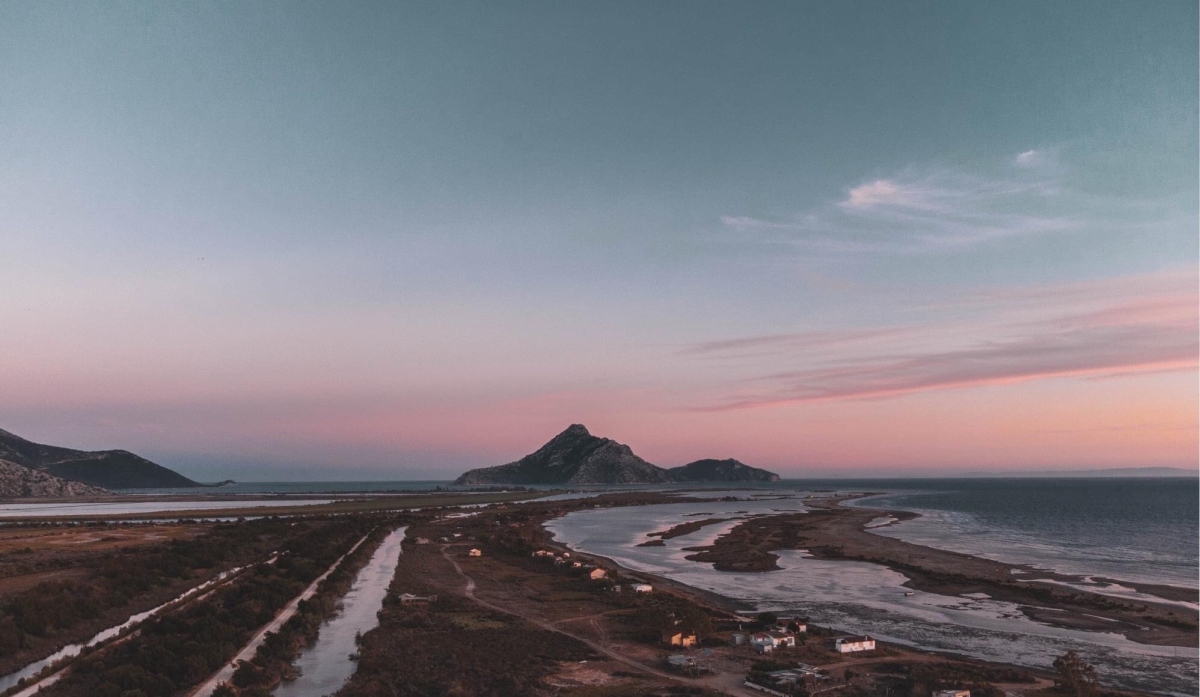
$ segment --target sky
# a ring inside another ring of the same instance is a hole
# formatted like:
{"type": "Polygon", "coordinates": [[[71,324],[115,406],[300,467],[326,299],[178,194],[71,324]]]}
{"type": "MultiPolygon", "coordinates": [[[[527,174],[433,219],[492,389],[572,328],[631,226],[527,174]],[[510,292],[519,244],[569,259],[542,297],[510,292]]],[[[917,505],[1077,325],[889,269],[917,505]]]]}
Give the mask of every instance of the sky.
{"type": "Polygon", "coordinates": [[[87,449],[126,448],[201,480],[441,479],[521,457],[576,421],[664,467],[706,457],[732,457],[791,476],[939,475],[975,471],[1198,465],[1198,23],[1196,2],[409,2],[47,3],[15,0],[0,9],[0,427],[37,441],[87,449]]]}

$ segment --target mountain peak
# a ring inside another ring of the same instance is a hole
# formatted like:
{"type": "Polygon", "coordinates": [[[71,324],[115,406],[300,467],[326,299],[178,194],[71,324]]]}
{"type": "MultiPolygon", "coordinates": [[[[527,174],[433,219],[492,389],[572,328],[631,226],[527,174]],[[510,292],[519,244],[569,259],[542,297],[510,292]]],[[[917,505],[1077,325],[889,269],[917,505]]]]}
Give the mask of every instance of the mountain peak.
{"type": "Polygon", "coordinates": [[[469,485],[502,484],[561,484],[576,485],[642,483],[663,483],[669,481],[665,470],[647,462],[634,454],[628,446],[609,439],[594,436],[581,424],[572,424],[532,454],[505,465],[470,470],[459,477],[455,483],[469,485]]]}
{"type": "Polygon", "coordinates": [[[509,464],[470,470],[459,477],[454,483],[461,485],[546,484],[585,485],[610,484],[657,484],[675,482],[718,481],[776,481],[779,475],[745,465],[735,460],[703,460],[668,470],[654,465],[635,455],[629,446],[610,439],[594,436],[581,424],[572,424],[533,453],[509,464]]]}

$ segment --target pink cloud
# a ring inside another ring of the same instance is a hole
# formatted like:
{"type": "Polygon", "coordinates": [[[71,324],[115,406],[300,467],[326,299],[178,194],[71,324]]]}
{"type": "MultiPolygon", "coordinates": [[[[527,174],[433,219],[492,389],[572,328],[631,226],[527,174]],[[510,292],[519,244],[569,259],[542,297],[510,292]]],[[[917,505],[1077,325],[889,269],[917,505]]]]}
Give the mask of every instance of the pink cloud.
{"type": "MultiPolygon", "coordinates": [[[[1067,377],[1096,377],[1197,369],[1200,347],[1195,276],[1194,272],[1168,274],[1172,288],[1161,288],[1160,279],[1148,279],[1149,295],[1117,297],[1094,284],[1081,284],[1101,291],[1096,299],[1081,293],[1077,284],[1045,288],[1021,298],[973,299],[974,312],[959,320],[928,325],[748,338],[702,345],[692,349],[701,353],[745,357],[775,355],[777,370],[742,382],[730,397],[699,409],[703,411],[720,411],[814,401],[896,397],[926,391],[1002,385],[1067,377]],[[1179,290],[1179,280],[1191,286],[1187,291],[1179,290]]],[[[1127,278],[1114,283],[1128,287],[1127,278]]]]}

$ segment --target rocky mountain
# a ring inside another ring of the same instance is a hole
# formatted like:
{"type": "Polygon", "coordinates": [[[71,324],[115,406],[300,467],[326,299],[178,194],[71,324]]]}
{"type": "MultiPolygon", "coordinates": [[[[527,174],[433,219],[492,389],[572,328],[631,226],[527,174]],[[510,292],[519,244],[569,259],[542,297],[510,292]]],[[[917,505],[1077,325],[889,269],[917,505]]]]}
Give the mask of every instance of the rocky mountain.
{"type": "Polygon", "coordinates": [[[0,459],[0,498],[47,497],[67,497],[107,495],[112,493],[104,489],[61,478],[5,460],[0,459]]]}
{"type": "Polygon", "coordinates": [[[583,425],[573,424],[535,452],[517,461],[503,465],[469,470],[454,482],[460,485],[551,484],[582,485],[716,481],[771,481],[779,479],[773,473],[747,466],[734,460],[703,460],[670,470],[656,466],[636,456],[628,446],[609,439],[593,436],[583,425]]]}
{"type": "Polygon", "coordinates": [[[0,459],[58,477],[96,487],[112,489],[193,487],[201,485],[171,470],[124,450],[113,450],[89,452],[31,442],[6,431],[0,430],[0,459]]]}
{"type": "Polygon", "coordinates": [[[776,473],[746,465],[735,459],[702,459],[682,466],[668,469],[667,472],[673,481],[682,482],[737,482],[760,481],[777,481],[781,478],[776,473]]]}
{"type": "Polygon", "coordinates": [[[552,439],[537,451],[515,462],[493,467],[470,470],[459,477],[454,483],[466,485],[511,484],[593,484],[660,483],[669,481],[665,471],[643,460],[634,454],[629,447],[612,440],[591,435],[583,425],[574,424],[552,439]]]}

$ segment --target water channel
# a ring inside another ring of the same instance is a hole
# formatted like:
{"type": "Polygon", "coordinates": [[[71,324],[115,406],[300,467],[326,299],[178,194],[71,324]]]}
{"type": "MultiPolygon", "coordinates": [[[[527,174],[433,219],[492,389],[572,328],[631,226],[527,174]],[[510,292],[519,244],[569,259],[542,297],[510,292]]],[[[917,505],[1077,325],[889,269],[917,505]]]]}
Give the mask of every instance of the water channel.
{"type": "Polygon", "coordinates": [[[321,627],[318,638],[312,646],[304,650],[295,663],[301,675],[296,680],[282,683],[273,694],[277,697],[323,697],[337,692],[356,670],[356,662],[350,657],[357,652],[356,637],[378,626],[378,614],[398,564],[406,529],[402,527],[393,531],[381,544],[365,567],[359,572],[347,594],[343,597],[341,610],[321,627]]]}

